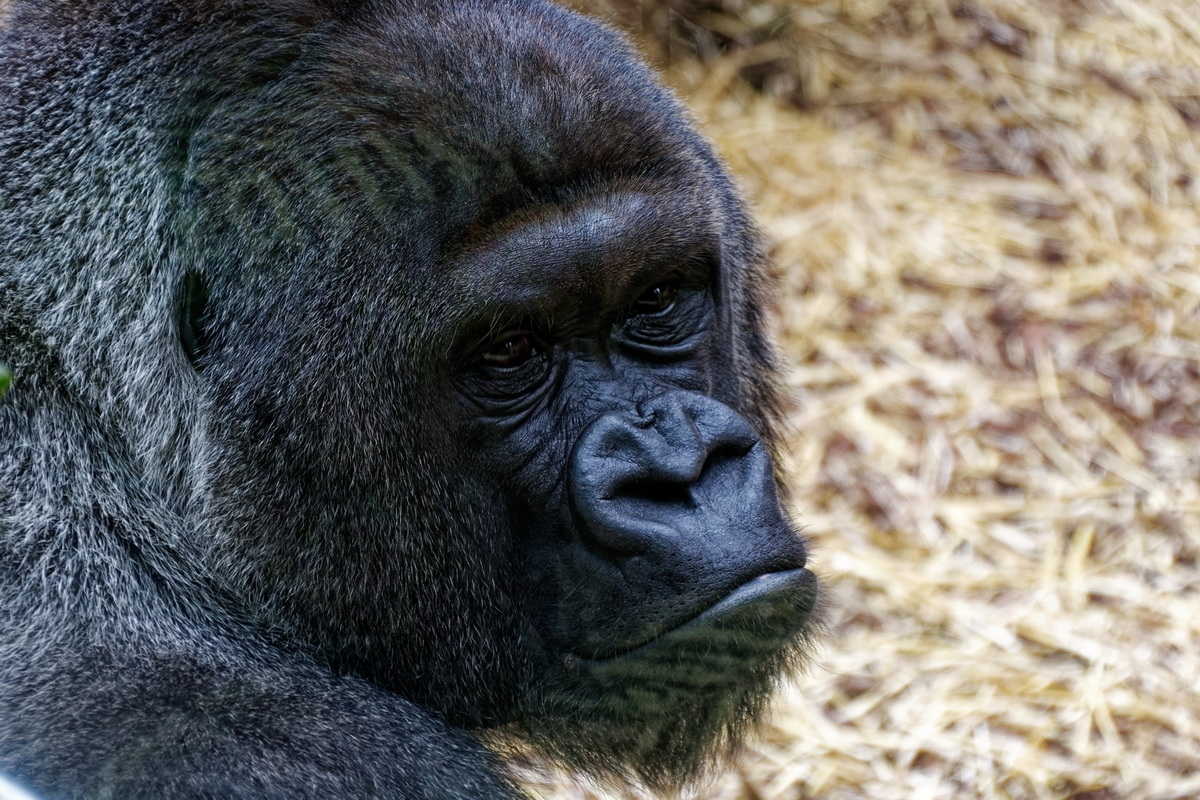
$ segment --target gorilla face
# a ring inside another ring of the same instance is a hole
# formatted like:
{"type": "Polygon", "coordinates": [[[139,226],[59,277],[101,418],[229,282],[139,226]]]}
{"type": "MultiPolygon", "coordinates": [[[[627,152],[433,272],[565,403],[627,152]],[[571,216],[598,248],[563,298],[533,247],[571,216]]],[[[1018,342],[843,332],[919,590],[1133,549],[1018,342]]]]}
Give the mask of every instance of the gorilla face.
{"type": "Polygon", "coordinates": [[[180,289],[181,339],[194,364],[205,436],[196,458],[192,523],[208,546],[207,564],[228,597],[286,648],[311,648],[337,671],[359,674],[467,726],[522,734],[562,761],[663,785],[686,777],[756,717],[775,678],[795,661],[818,595],[801,540],[780,511],[771,461],[772,363],[760,329],[761,252],[739,201],[718,162],[669,97],[609,33],[556,9],[494,2],[419,9],[328,27],[258,88],[222,96],[190,134],[182,180],[187,232],[171,257],[187,268],[180,289]]]}
{"type": "Polygon", "coordinates": [[[669,781],[751,716],[812,610],[815,588],[802,545],[779,511],[769,454],[751,425],[735,411],[737,374],[728,347],[727,297],[721,297],[719,239],[677,197],[645,188],[593,195],[483,240],[460,268],[497,288],[463,332],[460,362],[451,377],[462,441],[473,443],[478,473],[517,541],[504,579],[534,630],[536,668],[519,708],[539,719],[533,728],[543,746],[574,760],[631,763],[652,783],[669,781]]]}

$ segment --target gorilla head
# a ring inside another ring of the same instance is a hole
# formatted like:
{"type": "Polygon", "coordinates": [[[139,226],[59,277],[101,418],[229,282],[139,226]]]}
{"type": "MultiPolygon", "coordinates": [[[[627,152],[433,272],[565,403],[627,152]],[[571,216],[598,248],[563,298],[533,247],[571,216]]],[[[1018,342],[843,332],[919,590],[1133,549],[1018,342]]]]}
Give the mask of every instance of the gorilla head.
{"type": "MultiPolygon", "coordinates": [[[[0,90],[0,159],[6,166],[0,210],[0,353],[14,363],[15,383],[0,415],[2,439],[56,450],[53,459],[10,447],[0,457],[0,559],[8,585],[0,634],[30,644],[0,648],[0,699],[70,690],[92,714],[135,670],[137,688],[221,745],[233,764],[220,787],[286,794],[284,756],[260,765],[262,748],[227,744],[221,720],[255,718],[265,741],[284,728],[296,770],[310,756],[303,738],[316,725],[325,754],[399,796],[420,796],[410,755],[398,769],[335,715],[366,704],[382,718],[399,709],[391,740],[401,754],[415,741],[438,756],[469,747],[449,725],[529,739],[554,758],[602,775],[664,785],[684,780],[735,742],[802,647],[818,594],[801,541],[780,510],[770,454],[775,410],[771,354],[759,318],[765,304],[761,248],[725,171],[676,103],[610,30],[537,0],[170,2],[91,2],[73,8],[17,3],[0,46],[0,71],[17,77],[0,90]],[[244,684],[267,672],[332,709],[330,718],[263,713],[244,684]],[[56,569],[36,561],[33,531],[79,542],[56,569]],[[92,676],[67,665],[85,641],[92,676]],[[48,665],[32,673],[16,664],[37,651],[48,665]],[[56,602],[62,631],[38,627],[56,602]],[[62,487],[85,476],[91,489],[73,495],[62,487]],[[36,507],[61,522],[36,525],[36,507]]],[[[45,724],[0,723],[0,763],[37,786],[97,792],[46,774],[58,703],[25,708],[45,724]]],[[[131,768],[102,786],[133,796],[164,785],[131,768]]],[[[207,750],[174,766],[173,789],[200,786],[207,750]]],[[[127,757],[77,735],[70,745],[106,768],[127,757]]]]}

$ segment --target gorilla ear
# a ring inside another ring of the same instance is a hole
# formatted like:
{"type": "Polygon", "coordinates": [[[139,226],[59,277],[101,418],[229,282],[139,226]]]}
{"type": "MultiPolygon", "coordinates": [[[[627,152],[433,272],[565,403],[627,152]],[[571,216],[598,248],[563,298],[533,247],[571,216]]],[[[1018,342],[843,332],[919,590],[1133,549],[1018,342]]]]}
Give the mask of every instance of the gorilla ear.
{"type": "Polygon", "coordinates": [[[208,349],[211,339],[207,326],[210,321],[208,313],[208,288],[203,276],[198,273],[189,271],[183,281],[179,317],[179,335],[185,354],[194,367],[199,368],[198,361],[208,349]]]}

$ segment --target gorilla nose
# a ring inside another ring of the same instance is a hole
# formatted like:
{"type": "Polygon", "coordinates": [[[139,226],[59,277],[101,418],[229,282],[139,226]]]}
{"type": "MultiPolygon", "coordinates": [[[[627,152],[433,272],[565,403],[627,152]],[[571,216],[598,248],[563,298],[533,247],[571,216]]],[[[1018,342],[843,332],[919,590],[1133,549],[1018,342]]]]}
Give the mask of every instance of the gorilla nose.
{"type": "Polygon", "coordinates": [[[634,413],[611,412],[600,416],[585,429],[572,453],[569,469],[569,494],[575,527],[584,544],[598,554],[614,558],[647,555],[654,569],[692,574],[685,582],[695,587],[697,570],[725,590],[762,573],[801,567],[805,562],[804,547],[780,512],[768,453],[751,426],[728,406],[700,394],[672,390],[641,402],[634,413]]]}

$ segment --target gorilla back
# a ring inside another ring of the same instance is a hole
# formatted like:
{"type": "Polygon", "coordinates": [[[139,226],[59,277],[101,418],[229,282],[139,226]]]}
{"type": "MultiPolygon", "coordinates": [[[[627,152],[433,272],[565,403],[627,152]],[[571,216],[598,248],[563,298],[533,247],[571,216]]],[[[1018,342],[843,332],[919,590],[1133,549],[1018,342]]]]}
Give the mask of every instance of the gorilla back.
{"type": "Polygon", "coordinates": [[[734,746],[803,649],[818,593],[801,540],[780,509],[771,454],[776,411],[772,356],[759,320],[765,293],[761,247],[724,169],[669,95],[611,30],[538,0],[83,0],[65,3],[14,0],[0,37],[0,355],[14,371],[0,406],[0,768],[48,797],[327,797],[494,798],[519,796],[493,752],[538,751],[605,779],[668,786],[687,781],[734,746]]]}

